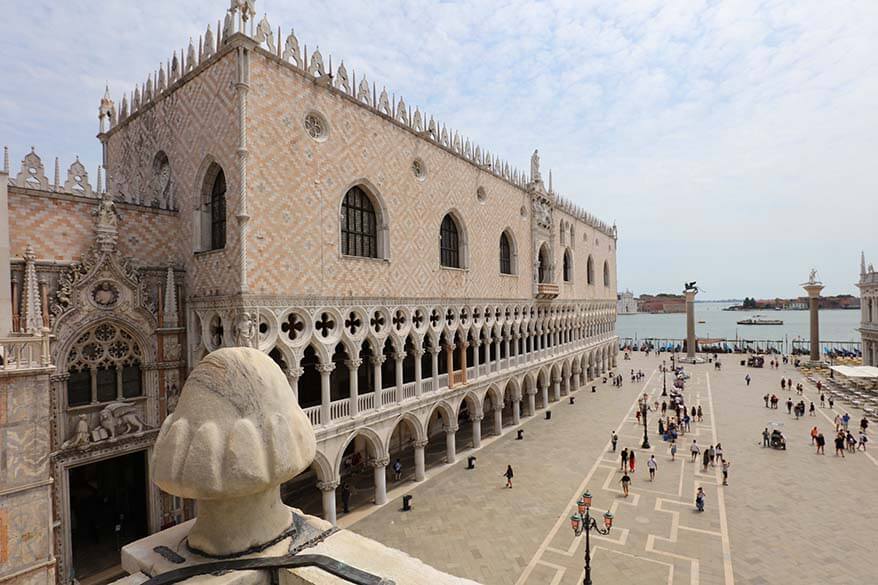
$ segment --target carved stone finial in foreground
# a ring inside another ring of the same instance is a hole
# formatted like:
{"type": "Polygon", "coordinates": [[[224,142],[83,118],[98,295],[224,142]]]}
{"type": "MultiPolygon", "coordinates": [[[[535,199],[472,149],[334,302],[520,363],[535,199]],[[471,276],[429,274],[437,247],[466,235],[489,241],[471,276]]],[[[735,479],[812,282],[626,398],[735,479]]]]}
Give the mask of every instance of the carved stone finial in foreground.
{"type": "Polygon", "coordinates": [[[198,500],[198,517],[188,537],[190,548],[214,556],[226,556],[245,553],[273,543],[290,532],[293,520],[291,510],[281,502],[279,486],[309,467],[316,453],[316,439],[310,423],[297,402],[283,373],[274,361],[264,353],[250,348],[224,348],[210,353],[195,367],[183,388],[176,410],[163,423],[153,454],[153,481],[163,490],[174,495],[198,500]]]}

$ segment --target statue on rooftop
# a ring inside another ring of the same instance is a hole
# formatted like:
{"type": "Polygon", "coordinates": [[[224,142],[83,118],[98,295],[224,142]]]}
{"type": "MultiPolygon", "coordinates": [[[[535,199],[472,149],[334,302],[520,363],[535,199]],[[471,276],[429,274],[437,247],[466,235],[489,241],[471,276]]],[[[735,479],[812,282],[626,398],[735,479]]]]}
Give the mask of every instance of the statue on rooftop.
{"type": "Polygon", "coordinates": [[[541,181],[540,166],[540,159],[538,151],[539,150],[535,150],[531,158],[531,179],[533,182],[537,182],[541,181]]]}

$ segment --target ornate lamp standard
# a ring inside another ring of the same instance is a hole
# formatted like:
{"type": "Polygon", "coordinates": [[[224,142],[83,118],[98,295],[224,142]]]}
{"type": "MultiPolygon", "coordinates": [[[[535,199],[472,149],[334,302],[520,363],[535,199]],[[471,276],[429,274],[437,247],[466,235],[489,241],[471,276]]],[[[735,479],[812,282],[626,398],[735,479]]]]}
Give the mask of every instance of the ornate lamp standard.
{"type": "Polygon", "coordinates": [[[643,449],[650,449],[650,444],[648,439],[647,428],[647,419],[648,403],[648,399],[645,398],[642,403],[641,407],[641,411],[643,422],[644,432],[643,441],[641,447],[643,449]]]}
{"type": "Polygon", "coordinates": [[[584,531],[586,535],[585,560],[585,574],[583,585],[592,585],[590,561],[590,531],[594,528],[600,535],[605,535],[609,534],[613,520],[613,515],[607,511],[603,516],[605,528],[602,529],[597,523],[595,519],[590,516],[590,508],[593,495],[587,490],[577,502],[577,512],[570,517],[572,529],[578,538],[584,531]]]}
{"type": "Polygon", "coordinates": [[[663,382],[663,390],[661,396],[667,396],[666,375],[666,368],[664,364],[664,359],[662,364],[663,382]]]}

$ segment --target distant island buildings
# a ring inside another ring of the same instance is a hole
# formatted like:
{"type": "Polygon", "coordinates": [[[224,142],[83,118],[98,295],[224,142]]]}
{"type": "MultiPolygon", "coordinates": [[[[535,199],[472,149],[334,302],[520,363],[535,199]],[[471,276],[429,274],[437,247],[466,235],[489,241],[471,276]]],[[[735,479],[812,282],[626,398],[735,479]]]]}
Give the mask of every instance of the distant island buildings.
{"type": "Polygon", "coordinates": [[[863,365],[870,366],[878,366],[878,274],[871,263],[867,267],[863,253],[861,253],[860,279],[857,285],[861,294],[861,325],[860,329],[861,335],[863,359],[863,365]]]}
{"type": "Polygon", "coordinates": [[[639,303],[630,290],[625,290],[625,291],[617,294],[617,314],[635,314],[639,312],[639,303]]]}
{"type": "MultiPolygon", "coordinates": [[[[746,297],[740,304],[733,305],[724,309],[729,311],[744,310],[807,310],[809,306],[807,297],[801,297],[785,299],[781,298],[767,299],[758,299],[746,297]]],[[[819,297],[819,309],[849,309],[854,310],[860,308],[860,299],[852,295],[845,294],[841,295],[819,297]]]]}

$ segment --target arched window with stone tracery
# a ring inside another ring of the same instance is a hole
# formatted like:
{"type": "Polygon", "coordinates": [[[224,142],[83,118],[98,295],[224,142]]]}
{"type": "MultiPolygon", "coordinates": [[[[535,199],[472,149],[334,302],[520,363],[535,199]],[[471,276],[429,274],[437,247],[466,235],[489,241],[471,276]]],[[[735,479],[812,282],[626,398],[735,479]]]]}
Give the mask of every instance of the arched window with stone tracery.
{"type": "Polygon", "coordinates": [[[342,255],[372,258],[379,258],[378,225],[378,220],[374,206],[370,198],[364,190],[356,186],[348,191],[343,199],[341,213],[341,237],[342,255]]]}
{"type": "Polygon", "coordinates": [[[143,395],[143,388],[141,371],[142,357],[141,349],[133,337],[123,329],[112,323],[103,322],[81,334],[70,350],[67,360],[69,377],[67,381],[67,406],[72,407],[96,403],[104,403],[143,395]]]}
{"type": "Polygon", "coordinates": [[[587,261],[587,285],[594,285],[594,266],[593,259],[591,255],[589,255],[587,261]]]}
{"type": "Polygon", "coordinates": [[[454,217],[449,213],[443,218],[440,229],[440,263],[442,267],[463,268],[461,257],[461,244],[460,231],[457,223],[454,217]]]}
{"type": "Polygon", "coordinates": [[[227,204],[226,200],[227,186],[224,172],[218,164],[214,163],[209,167],[204,179],[202,190],[202,201],[200,211],[201,216],[200,221],[200,251],[207,251],[223,249],[226,244],[226,228],[227,204]]]}

